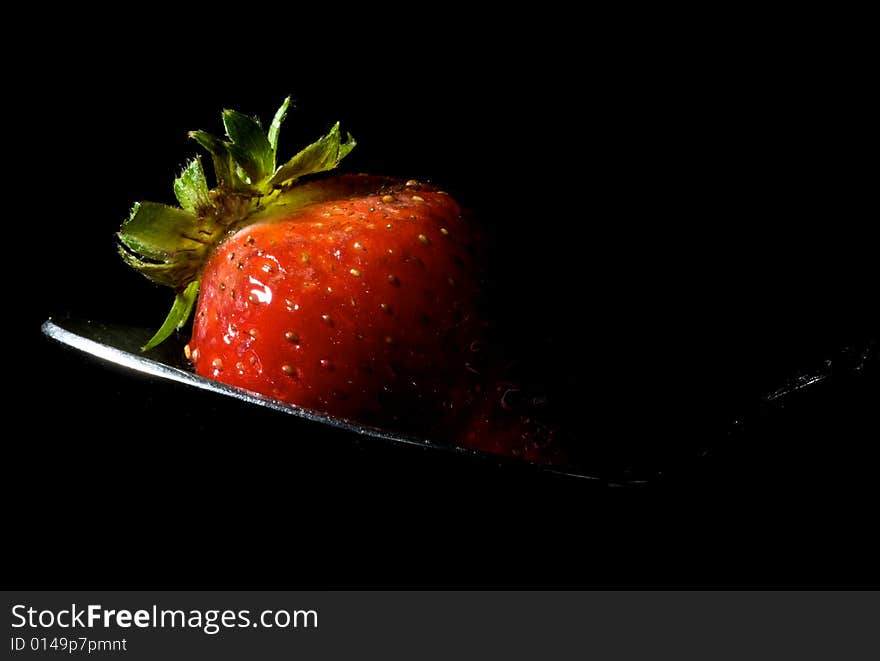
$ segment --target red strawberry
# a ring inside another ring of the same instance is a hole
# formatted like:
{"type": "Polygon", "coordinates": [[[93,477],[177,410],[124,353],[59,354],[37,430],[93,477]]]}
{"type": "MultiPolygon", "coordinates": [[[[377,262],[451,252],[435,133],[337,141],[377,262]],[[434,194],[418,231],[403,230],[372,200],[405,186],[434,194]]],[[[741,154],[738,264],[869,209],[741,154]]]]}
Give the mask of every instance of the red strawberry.
{"type": "Polygon", "coordinates": [[[222,241],[204,268],[190,351],[197,373],[306,407],[345,417],[400,426],[408,420],[438,419],[444,405],[456,409],[456,402],[447,399],[449,387],[464,378],[467,346],[476,339],[478,320],[474,303],[477,284],[469,253],[472,248],[471,230],[461,218],[460,208],[449,196],[425,186],[373,177],[351,175],[306,184],[304,188],[336,191],[332,197],[248,226],[222,241]]]}
{"type": "Polygon", "coordinates": [[[275,162],[278,132],[289,102],[285,101],[265,134],[258,121],[233,111],[223,111],[227,141],[199,131],[190,135],[211,153],[219,185],[209,191],[199,158],[192,161],[173,185],[181,209],[148,202],[136,205],[119,233],[123,259],[153,281],[176,288],[177,298],[166,321],[144,350],[152,348],[185,323],[199,297],[188,354],[198,374],[298,405],[338,416],[459,441],[470,446],[535,458],[533,434],[518,420],[513,424],[494,414],[493,389],[481,386],[469,362],[484,326],[477,302],[480,283],[477,234],[451,196],[428,185],[366,175],[346,175],[301,181],[303,177],[333,169],[355,144],[349,136],[344,140],[337,127],[277,169],[275,162]]]}

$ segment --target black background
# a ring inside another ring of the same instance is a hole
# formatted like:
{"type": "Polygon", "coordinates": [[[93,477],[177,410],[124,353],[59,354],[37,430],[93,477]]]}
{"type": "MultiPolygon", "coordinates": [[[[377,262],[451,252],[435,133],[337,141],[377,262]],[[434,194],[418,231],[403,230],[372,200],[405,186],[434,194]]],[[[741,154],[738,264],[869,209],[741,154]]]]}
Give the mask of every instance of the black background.
{"type": "Polygon", "coordinates": [[[792,372],[878,336],[876,247],[868,231],[875,218],[867,161],[876,145],[860,43],[842,28],[781,17],[741,22],[708,20],[697,30],[673,16],[662,30],[651,16],[599,17],[573,25],[565,17],[511,16],[491,24],[459,12],[366,22],[307,19],[257,40],[231,19],[221,26],[178,25],[162,14],[128,22],[117,32],[78,29],[39,34],[11,72],[6,131],[13,141],[7,223],[11,233],[7,338],[26,343],[11,352],[15,390],[10,416],[22,416],[24,425],[7,433],[6,500],[11,543],[21,553],[11,578],[28,584],[275,585],[877,584],[869,532],[875,500],[877,374],[837,382],[730,437],[729,422],[792,372]],[[39,337],[39,322],[53,314],[154,326],[162,320],[171,297],[124,268],[115,253],[114,234],[135,199],[172,202],[170,182],[197,147],[185,138],[191,128],[219,131],[219,109],[231,107],[268,118],[287,93],[298,102],[282,133],[281,150],[289,154],[340,119],[360,142],[345,168],[432,180],[477,211],[496,236],[493,265],[499,275],[493,312],[510,346],[540,357],[587,444],[670,448],[699,443],[714,450],[695,475],[639,490],[598,488],[586,482],[454,457],[368,444],[276,416],[123,373],[62,350],[39,337]]]}

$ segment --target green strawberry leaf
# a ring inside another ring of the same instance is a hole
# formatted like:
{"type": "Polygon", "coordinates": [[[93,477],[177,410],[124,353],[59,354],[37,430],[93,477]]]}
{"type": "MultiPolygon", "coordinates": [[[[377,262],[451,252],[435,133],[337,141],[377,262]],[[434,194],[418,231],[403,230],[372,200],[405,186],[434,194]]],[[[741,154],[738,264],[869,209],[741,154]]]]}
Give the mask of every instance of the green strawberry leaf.
{"type": "Polygon", "coordinates": [[[211,154],[214,168],[215,177],[219,186],[226,186],[233,190],[241,187],[241,183],[235,174],[230,155],[225,142],[210,133],[200,130],[189,132],[189,136],[193,139],[211,154]]]}
{"type": "Polygon", "coordinates": [[[288,96],[281,105],[273,118],[269,128],[267,137],[272,151],[272,163],[271,172],[274,173],[276,161],[278,137],[281,125],[286,117],[287,112],[292,99],[288,96]]]}
{"type": "Polygon", "coordinates": [[[161,285],[172,287],[178,282],[178,278],[179,270],[175,264],[163,262],[154,262],[140,258],[132,253],[127,247],[119,246],[118,251],[120,256],[126,264],[137,271],[150,280],[161,285]]]}
{"type": "Polygon", "coordinates": [[[200,209],[209,206],[209,194],[207,182],[200,158],[196,156],[185,168],[174,182],[173,186],[175,195],[182,208],[193,215],[200,209]]]}
{"type": "Polygon", "coordinates": [[[163,324],[150,340],[140,350],[147,351],[157,346],[165,340],[176,330],[182,327],[187,322],[197,298],[199,287],[199,280],[192,282],[182,291],[177,294],[172,307],[163,324]]]}
{"type": "Polygon", "coordinates": [[[274,168],[274,157],[272,148],[266,134],[258,121],[242,113],[232,110],[224,110],[222,116],[227,135],[232,142],[227,144],[227,148],[235,161],[248,175],[251,185],[263,180],[267,175],[271,174],[274,168]]]}
{"type": "Polygon", "coordinates": [[[128,219],[124,222],[117,236],[121,244],[120,253],[126,263],[139,271],[149,279],[160,284],[177,288],[189,283],[195,276],[213,238],[210,233],[205,234],[196,216],[181,209],[153,202],[135,203],[128,219]]]}
{"type": "Polygon", "coordinates": [[[331,129],[329,133],[305,148],[297,154],[276,172],[268,182],[274,187],[280,187],[292,183],[303,176],[330,170],[336,167],[341,160],[353,149],[356,143],[349,133],[343,141],[339,127],[339,121],[331,129]]]}
{"type": "Polygon", "coordinates": [[[196,237],[188,236],[187,232],[196,232],[196,219],[194,215],[181,209],[153,202],[135,203],[129,217],[123,224],[118,235],[121,242],[129,249],[149,259],[166,261],[181,251],[198,249],[200,243],[196,237]]]}

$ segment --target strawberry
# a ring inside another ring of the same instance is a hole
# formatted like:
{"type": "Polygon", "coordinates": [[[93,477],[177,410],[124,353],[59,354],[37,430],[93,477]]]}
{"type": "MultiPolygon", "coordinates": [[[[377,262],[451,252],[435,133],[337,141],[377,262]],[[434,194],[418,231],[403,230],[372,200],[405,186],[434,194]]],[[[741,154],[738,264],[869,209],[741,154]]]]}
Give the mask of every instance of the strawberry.
{"type": "Polygon", "coordinates": [[[304,185],[306,190],[331,187],[339,192],[330,199],[247,226],[223,240],[205,266],[189,350],[197,373],[309,408],[348,418],[405,426],[405,419],[440,415],[443,405],[454,408],[455,402],[446,401],[448,387],[465,373],[465,350],[476,338],[476,311],[472,305],[477,282],[469,265],[470,229],[461,219],[459,206],[447,195],[424,186],[371,177],[350,175],[304,185]]]}
{"type": "Polygon", "coordinates": [[[137,204],[119,234],[122,259],[153,281],[176,289],[176,300],[164,324],[144,348],[148,351],[185,324],[197,300],[192,337],[185,350],[198,374],[297,405],[349,419],[453,439],[468,416],[473,393],[468,383],[468,348],[479,340],[483,325],[477,303],[480,283],[477,232],[462,216],[461,208],[450,196],[428,184],[367,175],[310,176],[331,171],[355,144],[349,135],[343,138],[337,123],[327,135],[301,151],[284,165],[275,167],[278,132],[289,106],[286,100],[265,133],[257,120],[227,109],[223,114],[227,140],[199,131],[189,134],[211,153],[218,183],[209,190],[200,158],[192,160],[173,184],[180,208],[148,202],[137,204]]]}
{"type": "Polygon", "coordinates": [[[192,336],[184,351],[198,374],[309,409],[352,420],[411,432],[477,449],[551,463],[564,462],[554,426],[541,422],[531,407],[513,403],[522,389],[495,375],[503,373],[487,361],[479,296],[482,282],[480,235],[450,195],[428,184],[369,175],[328,175],[355,145],[353,138],[341,135],[339,124],[278,168],[276,164],[278,133],[290,103],[285,100],[265,133],[257,120],[232,110],[223,111],[226,140],[198,130],[189,135],[211,154],[217,185],[210,190],[200,158],[192,159],[173,184],[179,208],[150,202],[136,203],[118,235],[122,259],[152,281],[175,289],[176,299],[164,323],[143,349],[149,351],[186,324],[195,306],[192,336]]]}

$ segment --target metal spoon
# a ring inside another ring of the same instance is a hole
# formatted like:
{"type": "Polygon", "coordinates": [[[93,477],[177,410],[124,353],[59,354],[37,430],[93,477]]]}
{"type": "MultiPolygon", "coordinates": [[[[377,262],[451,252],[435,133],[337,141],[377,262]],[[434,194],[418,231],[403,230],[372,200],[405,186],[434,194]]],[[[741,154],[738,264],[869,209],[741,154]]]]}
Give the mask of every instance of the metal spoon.
{"type": "MultiPolygon", "coordinates": [[[[42,333],[57,342],[118,366],[288,414],[309,421],[343,430],[363,438],[473,456],[502,465],[515,465],[521,468],[528,463],[516,458],[493,455],[428,438],[420,438],[339,418],[276,400],[196,375],[186,366],[180,341],[170,341],[146,355],[138,350],[152,334],[149,329],[70,319],[49,319],[42,324],[42,333]]],[[[754,402],[754,408],[728,423],[726,434],[722,424],[714,442],[717,448],[732,435],[741,437],[744,428],[760,424],[761,412],[784,407],[805,393],[831,380],[832,374],[843,375],[877,367],[880,362],[880,344],[874,341],[860,350],[845,349],[811,369],[802,371],[754,402]]],[[[627,466],[605,467],[599,470],[578,466],[557,467],[540,464],[529,464],[533,469],[583,479],[605,486],[634,486],[655,482],[667,474],[669,466],[658,466],[633,472],[627,466]]],[[[701,451],[702,457],[711,453],[709,448],[701,451]]]]}
{"type": "MultiPolygon", "coordinates": [[[[57,342],[110,363],[155,377],[193,387],[291,415],[312,422],[331,426],[360,436],[377,440],[486,458],[496,463],[514,463],[520,465],[527,463],[522,460],[494,455],[427,438],[420,438],[339,418],[266,397],[259,394],[196,375],[185,365],[181,343],[170,340],[146,355],[139,350],[152,334],[150,330],[136,327],[71,319],[49,319],[42,324],[41,329],[46,336],[57,342]]],[[[617,484],[580,470],[533,464],[539,470],[611,484],[617,484]]],[[[642,482],[634,479],[632,485],[642,482]]]]}

